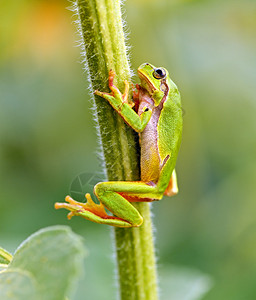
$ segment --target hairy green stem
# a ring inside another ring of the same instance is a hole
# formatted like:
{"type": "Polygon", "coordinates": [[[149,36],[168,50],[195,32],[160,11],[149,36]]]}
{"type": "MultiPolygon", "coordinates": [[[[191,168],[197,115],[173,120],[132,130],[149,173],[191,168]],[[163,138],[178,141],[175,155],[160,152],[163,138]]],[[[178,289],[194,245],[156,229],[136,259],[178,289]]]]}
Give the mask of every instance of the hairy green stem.
{"type": "MultiPolygon", "coordinates": [[[[130,81],[130,70],[128,61],[122,24],[120,4],[119,0],[76,0],[75,7],[78,17],[78,22],[82,39],[82,45],[84,49],[92,90],[109,91],[108,86],[108,73],[110,69],[114,70],[117,74],[115,82],[118,88],[122,91],[124,87],[124,80],[130,81]]],[[[150,208],[148,203],[136,203],[135,206],[141,213],[144,219],[143,225],[138,228],[125,229],[119,228],[115,228],[115,243],[118,273],[120,295],[120,299],[125,300],[157,300],[157,284],[155,259],[150,212],[150,208]]],[[[110,106],[106,101],[95,95],[95,112],[98,124],[99,133],[107,176],[109,180],[139,180],[140,175],[138,135],[128,126],[124,123],[122,119],[110,106]]]]}

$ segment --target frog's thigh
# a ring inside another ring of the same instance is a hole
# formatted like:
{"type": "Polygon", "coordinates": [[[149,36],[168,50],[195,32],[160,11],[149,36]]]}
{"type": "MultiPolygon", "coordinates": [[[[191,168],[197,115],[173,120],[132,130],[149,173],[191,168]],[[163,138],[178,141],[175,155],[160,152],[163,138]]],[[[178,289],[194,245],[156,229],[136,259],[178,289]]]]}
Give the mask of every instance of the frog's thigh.
{"type": "Polygon", "coordinates": [[[125,198],[126,194],[128,199],[130,195],[134,195],[140,202],[139,198],[148,198],[155,194],[153,192],[156,188],[148,185],[142,182],[123,182],[105,182],[99,183],[94,187],[94,192],[97,197],[107,209],[111,211],[114,215],[118,217],[126,220],[132,224],[142,223],[142,218],[137,209],[125,198]]]}
{"type": "MultiPolygon", "coordinates": [[[[95,187],[94,192],[95,192],[97,196],[101,197],[102,194],[109,192],[115,192],[124,196],[132,197],[143,198],[161,199],[162,198],[162,194],[159,190],[158,185],[151,185],[144,183],[146,182],[138,181],[114,181],[112,182],[104,182],[98,183],[95,187]]],[[[139,199],[138,202],[140,201],[139,199]]]]}

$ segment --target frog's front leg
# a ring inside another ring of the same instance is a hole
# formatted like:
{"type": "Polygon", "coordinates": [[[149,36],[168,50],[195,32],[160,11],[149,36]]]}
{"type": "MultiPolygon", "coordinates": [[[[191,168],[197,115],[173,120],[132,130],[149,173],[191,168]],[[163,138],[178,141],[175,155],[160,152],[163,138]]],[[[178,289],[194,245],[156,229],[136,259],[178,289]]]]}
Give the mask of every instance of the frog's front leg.
{"type": "Polygon", "coordinates": [[[143,221],[143,218],[134,206],[129,202],[151,201],[154,199],[162,199],[162,193],[158,193],[157,186],[152,186],[142,182],[120,182],[102,182],[97,184],[94,189],[95,194],[101,203],[97,204],[93,202],[90,195],[86,193],[87,203],[81,203],[74,200],[68,196],[66,198],[67,203],[56,203],[54,208],[65,208],[71,211],[69,214],[69,218],[75,215],[80,216],[91,221],[98,223],[121,227],[136,227],[141,225],[143,221]],[[103,207],[106,207],[114,216],[108,215],[103,207]]]}
{"type": "Polygon", "coordinates": [[[124,81],[125,86],[125,90],[123,94],[120,91],[113,83],[115,75],[114,71],[110,70],[109,75],[109,86],[111,93],[102,92],[97,90],[93,93],[106,99],[116,111],[120,114],[127,124],[133,128],[136,132],[142,132],[151,118],[152,111],[147,106],[139,116],[133,109],[132,110],[133,105],[128,103],[129,85],[128,81],[124,81]]]}

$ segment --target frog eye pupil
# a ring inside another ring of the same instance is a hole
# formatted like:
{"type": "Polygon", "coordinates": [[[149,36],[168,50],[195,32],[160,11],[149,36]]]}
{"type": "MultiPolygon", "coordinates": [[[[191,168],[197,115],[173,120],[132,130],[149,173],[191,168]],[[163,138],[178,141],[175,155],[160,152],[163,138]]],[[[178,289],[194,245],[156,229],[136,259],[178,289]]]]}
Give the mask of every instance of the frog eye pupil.
{"type": "Polygon", "coordinates": [[[161,75],[162,77],[163,73],[161,69],[157,69],[156,72],[160,77],[161,75]]]}
{"type": "Polygon", "coordinates": [[[160,68],[156,69],[155,68],[153,75],[156,79],[161,79],[165,77],[166,75],[166,73],[164,69],[160,68]]]}

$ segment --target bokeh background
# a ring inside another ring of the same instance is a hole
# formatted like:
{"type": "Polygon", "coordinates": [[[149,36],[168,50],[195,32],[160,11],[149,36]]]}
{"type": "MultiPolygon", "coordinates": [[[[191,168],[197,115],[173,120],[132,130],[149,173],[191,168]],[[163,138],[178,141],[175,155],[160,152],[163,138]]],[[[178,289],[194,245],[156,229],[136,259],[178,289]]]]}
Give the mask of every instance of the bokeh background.
{"type": "MultiPolygon", "coordinates": [[[[181,91],[184,110],[184,134],[177,167],[180,190],[179,196],[167,198],[153,205],[162,299],[187,300],[197,299],[212,300],[256,300],[256,88],[256,1],[184,0],[129,0],[124,4],[132,66],[134,70],[143,62],[166,67],[181,91]]],[[[71,3],[65,1],[25,0],[13,1],[1,0],[0,5],[0,210],[0,246],[12,251],[30,234],[43,227],[55,224],[68,224],[76,232],[83,235],[88,254],[85,264],[85,274],[79,285],[75,299],[113,299],[116,295],[113,266],[111,228],[77,218],[67,221],[65,211],[54,211],[53,202],[63,200],[73,179],[79,174],[85,172],[97,173],[102,170],[96,154],[97,144],[87,80],[80,61],[80,49],[75,47],[77,38],[71,12],[66,9],[71,3]]]]}

